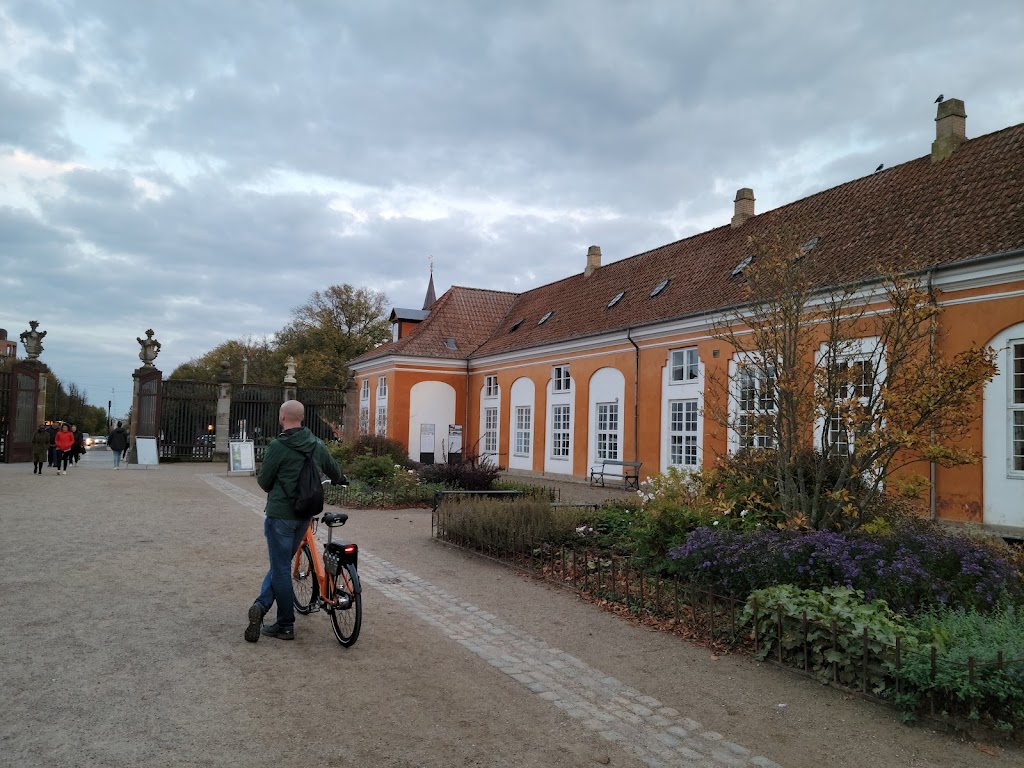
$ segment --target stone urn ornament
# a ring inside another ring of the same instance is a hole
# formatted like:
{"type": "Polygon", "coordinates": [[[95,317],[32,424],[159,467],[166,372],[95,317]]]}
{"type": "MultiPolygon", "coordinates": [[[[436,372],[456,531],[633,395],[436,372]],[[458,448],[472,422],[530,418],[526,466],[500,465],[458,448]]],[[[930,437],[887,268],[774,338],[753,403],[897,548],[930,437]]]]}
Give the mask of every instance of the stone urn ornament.
{"type": "Polygon", "coordinates": [[[154,332],[151,328],[146,330],[146,339],[136,338],[142,348],[139,354],[139,358],[143,363],[143,368],[153,368],[153,362],[157,356],[161,348],[160,342],[154,338],[154,332]]]}
{"type": "Polygon", "coordinates": [[[37,330],[39,323],[34,320],[30,322],[31,331],[23,331],[19,337],[23,344],[25,349],[27,361],[36,360],[44,349],[41,342],[46,335],[46,331],[41,332],[37,330]]]}

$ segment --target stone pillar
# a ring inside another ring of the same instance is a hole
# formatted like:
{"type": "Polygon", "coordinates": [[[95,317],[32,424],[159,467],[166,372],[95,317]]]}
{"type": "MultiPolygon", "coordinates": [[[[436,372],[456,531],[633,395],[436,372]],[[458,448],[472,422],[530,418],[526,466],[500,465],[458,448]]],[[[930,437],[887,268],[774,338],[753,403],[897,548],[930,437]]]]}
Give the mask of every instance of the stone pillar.
{"type": "Polygon", "coordinates": [[[38,381],[38,392],[35,425],[37,426],[44,423],[46,419],[47,378],[45,371],[41,371],[38,381]]]}
{"type": "Polygon", "coordinates": [[[284,398],[285,401],[297,399],[297,384],[295,376],[296,362],[293,356],[289,356],[286,362],[286,374],[283,380],[284,398]]]}
{"type": "Polygon", "coordinates": [[[214,450],[215,455],[222,455],[226,457],[229,451],[230,431],[230,411],[232,391],[230,363],[226,360],[221,363],[221,369],[218,375],[218,382],[219,388],[216,417],[215,449],[214,450]]]}
{"type": "Polygon", "coordinates": [[[355,376],[350,373],[344,388],[343,410],[342,441],[351,442],[355,439],[359,415],[359,399],[355,376]]]}

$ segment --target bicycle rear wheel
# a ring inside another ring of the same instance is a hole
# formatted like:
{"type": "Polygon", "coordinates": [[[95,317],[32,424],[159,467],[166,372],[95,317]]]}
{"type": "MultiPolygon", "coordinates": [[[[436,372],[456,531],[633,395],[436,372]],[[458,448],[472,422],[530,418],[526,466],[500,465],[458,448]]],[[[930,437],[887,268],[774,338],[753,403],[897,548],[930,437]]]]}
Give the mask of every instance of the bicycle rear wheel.
{"type": "Polygon", "coordinates": [[[333,595],[335,602],[331,615],[332,623],[335,635],[340,644],[345,647],[349,647],[355,643],[359,634],[361,623],[361,594],[354,589],[355,575],[355,566],[350,564],[344,566],[337,577],[327,577],[333,580],[333,595]]]}
{"type": "Polygon", "coordinates": [[[296,611],[302,614],[309,614],[316,605],[319,589],[318,583],[313,564],[312,554],[308,544],[303,544],[296,554],[292,570],[292,582],[294,597],[293,601],[296,611]]]}

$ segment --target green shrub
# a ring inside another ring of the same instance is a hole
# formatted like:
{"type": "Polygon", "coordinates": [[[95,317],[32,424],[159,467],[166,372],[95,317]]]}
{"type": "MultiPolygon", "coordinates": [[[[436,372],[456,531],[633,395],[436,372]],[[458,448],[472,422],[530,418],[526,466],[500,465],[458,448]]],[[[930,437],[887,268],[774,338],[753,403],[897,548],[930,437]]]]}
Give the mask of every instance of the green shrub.
{"type": "Polygon", "coordinates": [[[501,470],[493,464],[447,463],[423,464],[418,471],[423,482],[440,484],[452,489],[471,490],[492,490],[501,470]]]}
{"type": "Polygon", "coordinates": [[[359,480],[372,488],[383,485],[392,479],[400,469],[389,456],[385,455],[376,456],[366,454],[358,456],[352,460],[348,467],[349,480],[359,480]]]}
{"type": "Polygon", "coordinates": [[[936,648],[936,670],[933,678],[930,653],[905,653],[902,666],[903,692],[897,702],[909,716],[924,705],[930,695],[936,695],[943,711],[952,719],[962,718],[1007,732],[1024,727],[1024,615],[1011,608],[983,614],[976,611],[961,611],[941,608],[917,615],[911,625],[917,634],[936,648]],[[975,660],[973,674],[968,666],[971,658],[975,660]]]}
{"type": "Polygon", "coordinates": [[[835,681],[850,688],[864,685],[878,696],[893,688],[893,663],[896,638],[901,637],[904,650],[916,648],[918,644],[915,631],[882,600],[866,601],[863,592],[843,587],[829,587],[820,591],[802,590],[793,585],[785,584],[751,592],[741,616],[744,623],[751,623],[758,639],[757,659],[780,658],[787,665],[805,669],[824,683],[835,681]]]}
{"type": "Polygon", "coordinates": [[[549,543],[570,540],[585,518],[586,510],[580,507],[553,507],[547,500],[525,497],[493,498],[480,495],[454,495],[445,497],[438,511],[441,526],[448,537],[455,537],[467,546],[478,547],[497,553],[508,553],[522,551],[524,547],[543,542],[549,543]]]}
{"type": "Polygon", "coordinates": [[[361,435],[354,440],[351,445],[351,456],[355,457],[368,454],[375,457],[386,456],[390,458],[393,464],[397,464],[407,469],[411,464],[406,446],[398,440],[377,435],[361,435]]]}
{"type": "Polygon", "coordinates": [[[326,444],[328,451],[338,464],[343,467],[348,465],[355,455],[352,448],[351,444],[340,442],[331,442],[326,444]]]}

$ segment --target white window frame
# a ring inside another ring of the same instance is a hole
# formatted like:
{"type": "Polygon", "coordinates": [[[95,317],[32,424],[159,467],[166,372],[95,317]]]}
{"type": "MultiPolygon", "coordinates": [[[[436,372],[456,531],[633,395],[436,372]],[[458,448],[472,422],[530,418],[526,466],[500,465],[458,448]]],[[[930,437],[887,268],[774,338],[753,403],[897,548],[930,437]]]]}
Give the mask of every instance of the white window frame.
{"type": "Polygon", "coordinates": [[[571,383],[572,383],[569,366],[567,365],[560,365],[552,367],[552,392],[567,392],[571,391],[571,383]]]}
{"type": "Polygon", "coordinates": [[[558,460],[568,460],[570,456],[571,416],[571,404],[556,404],[552,405],[551,458],[558,460]]]}
{"type": "Polygon", "coordinates": [[[492,398],[493,397],[497,397],[499,394],[498,380],[496,375],[485,376],[484,389],[484,397],[492,398]]]}
{"type": "Polygon", "coordinates": [[[1007,404],[1008,478],[1024,478],[1024,339],[1010,339],[1008,345],[1007,388],[1007,404]]]}
{"type": "Polygon", "coordinates": [[[377,393],[377,398],[387,398],[387,376],[381,376],[378,378],[377,393]]]}
{"type": "Polygon", "coordinates": [[[369,431],[369,405],[361,405],[359,410],[358,431],[358,435],[368,435],[369,431]]]}
{"type": "Polygon", "coordinates": [[[498,453],[498,438],[499,416],[497,407],[486,407],[484,410],[483,451],[484,454],[494,455],[498,453]]]}
{"type": "Polygon", "coordinates": [[[375,434],[379,436],[387,436],[387,402],[377,404],[375,427],[375,434]]]}
{"type": "Polygon", "coordinates": [[[827,344],[822,344],[818,354],[818,365],[823,371],[826,366],[834,365],[838,369],[827,377],[845,377],[843,371],[854,365],[861,367],[862,373],[860,382],[842,386],[834,394],[832,407],[828,413],[819,413],[817,425],[817,447],[822,450],[828,450],[837,456],[853,451],[852,437],[846,433],[840,409],[856,404],[867,408],[878,393],[878,389],[886,377],[886,364],[884,351],[879,337],[864,337],[843,342],[843,350],[831,355],[827,344]],[[854,392],[847,391],[848,386],[854,387],[854,392]]]}
{"type": "Polygon", "coordinates": [[[530,456],[532,440],[532,410],[530,406],[517,406],[515,409],[515,444],[514,452],[516,456],[526,457],[530,456]]]}
{"type": "Polygon", "coordinates": [[[669,363],[670,367],[669,380],[670,384],[696,383],[699,379],[699,366],[700,362],[698,350],[695,346],[671,351],[669,363]]]}
{"type": "Polygon", "coordinates": [[[775,383],[777,379],[777,365],[767,365],[756,356],[749,354],[737,354],[730,366],[730,411],[731,415],[730,452],[734,453],[744,448],[774,448],[774,436],[771,429],[762,429],[759,433],[749,434],[748,418],[753,422],[763,421],[777,414],[777,402],[775,392],[775,383]]]}
{"type": "Polygon", "coordinates": [[[669,400],[669,440],[668,465],[694,470],[700,466],[699,435],[699,407],[697,398],[669,400]]]}
{"type": "Polygon", "coordinates": [[[369,379],[367,378],[362,380],[361,384],[360,397],[360,401],[368,401],[370,396],[369,389],[369,379]]]}
{"type": "Polygon", "coordinates": [[[595,459],[599,462],[603,460],[619,460],[619,406],[618,402],[605,402],[596,404],[595,413],[595,459]]]}

